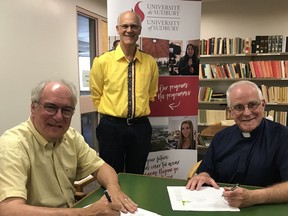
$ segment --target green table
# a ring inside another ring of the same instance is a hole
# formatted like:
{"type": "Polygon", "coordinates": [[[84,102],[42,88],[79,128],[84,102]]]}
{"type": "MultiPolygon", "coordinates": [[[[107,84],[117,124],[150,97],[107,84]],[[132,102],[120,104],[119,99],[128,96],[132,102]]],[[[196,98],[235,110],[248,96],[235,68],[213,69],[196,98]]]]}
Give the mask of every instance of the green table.
{"type": "MultiPolygon", "coordinates": [[[[184,186],[187,182],[184,180],[174,179],[131,174],[123,173],[119,173],[119,180],[122,190],[133,200],[137,203],[139,207],[154,212],[163,216],[189,216],[193,215],[202,216],[228,216],[232,215],[253,216],[288,216],[288,204],[282,204],[260,205],[241,209],[240,212],[213,212],[179,211],[173,211],[170,204],[170,201],[167,189],[167,186],[184,186]]],[[[103,194],[104,189],[100,188],[99,189],[91,193],[86,197],[79,202],[75,204],[74,208],[80,208],[92,203],[100,198],[103,194]]]]}

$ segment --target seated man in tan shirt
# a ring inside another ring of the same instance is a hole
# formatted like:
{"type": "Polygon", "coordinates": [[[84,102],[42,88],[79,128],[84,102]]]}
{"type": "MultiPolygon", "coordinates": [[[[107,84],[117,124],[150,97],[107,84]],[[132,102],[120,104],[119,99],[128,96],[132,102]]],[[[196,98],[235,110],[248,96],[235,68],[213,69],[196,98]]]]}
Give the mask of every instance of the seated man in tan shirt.
{"type": "Polygon", "coordinates": [[[60,81],[47,81],[39,83],[32,91],[31,98],[31,114],[28,120],[13,128],[6,131],[0,138],[0,208],[1,216],[34,215],[110,215],[120,215],[120,210],[123,212],[135,212],[138,206],[121,191],[118,181],[117,175],[113,168],[103,161],[97,154],[84,140],[83,136],[74,129],[70,127],[71,119],[73,115],[77,101],[77,92],[75,86],[68,82],[62,80],[60,81]],[[73,186],[74,181],[83,178],[91,174],[104,187],[108,189],[113,202],[109,202],[103,197],[87,208],[80,209],[74,208],[64,208],[70,207],[75,203],[74,198],[75,190],[73,186]]]}

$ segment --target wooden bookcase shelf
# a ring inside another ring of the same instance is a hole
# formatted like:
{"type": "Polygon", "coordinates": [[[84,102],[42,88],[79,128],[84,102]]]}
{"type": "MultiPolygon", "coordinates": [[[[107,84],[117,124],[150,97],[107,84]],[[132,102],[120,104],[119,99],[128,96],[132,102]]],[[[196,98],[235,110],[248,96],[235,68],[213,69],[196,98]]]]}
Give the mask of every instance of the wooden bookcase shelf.
{"type": "MultiPolygon", "coordinates": [[[[199,87],[209,87],[213,89],[213,92],[221,92],[226,93],[227,88],[233,83],[242,80],[249,80],[255,83],[260,87],[262,85],[269,87],[277,86],[282,87],[288,87],[288,78],[203,78],[199,80],[199,87]]],[[[267,53],[265,54],[255,54],[247,55],[243,54],[229,55],[201,55],[200,60],[200,64],[228,64],[237,62],[246,63],[250,61],[286,60],[288,60],[288,53],[267,53]]],[[[227,106],[226,101],[198,101],[198,110],[226,110],[227,106]]],[[[265,109],[267,112],[273,110],[276,112],[288,112],[288,103],[270,103],[268,102],[265,109]]],[[[199,121],[200,117],[198,120],[198,132],[200,132],[205,128],[212,125],[208,123],[204,123],[199,121]]],[[[202,146],[201,151],[203,155],[207,147],[202,146]]],[[[197,114],[200,115],[200,112],[197,114]]]]}

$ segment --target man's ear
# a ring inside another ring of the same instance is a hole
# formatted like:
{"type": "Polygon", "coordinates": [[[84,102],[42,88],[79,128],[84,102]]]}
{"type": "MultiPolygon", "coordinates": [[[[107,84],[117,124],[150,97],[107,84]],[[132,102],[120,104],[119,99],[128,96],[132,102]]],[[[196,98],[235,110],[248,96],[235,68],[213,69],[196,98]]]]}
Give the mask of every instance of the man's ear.
{"type": "Polygon", "coordinates": [[[34,112],[36,107],[36,103],[34,102],[32,102],[30,108],[31,106],[31,112],[34,112]]]}
{"type": "Polygon", "coordinates": [[[119,28],[120,27],[116,26],[116,31],[119,36],[119,28]]]}
{"type": "Polygon", "coordinates": [[[266,105],[266,101],[264,99],[261,101],[261,105],[264,109],[266,105]]]}
{"type": "Polygon", "coordinates": [[[266,103],[266,101],[264,100],[261,101],[261,107],[262,105],[263,109],[265,109],[266,103]]]}
{"type": "Polygon", "coordinates": [[[234,120],[234,112],[232,112],[231,108],[227,107],[226,110],[228,114],[229,119],[230,118],[233,118],[234,120]]]}

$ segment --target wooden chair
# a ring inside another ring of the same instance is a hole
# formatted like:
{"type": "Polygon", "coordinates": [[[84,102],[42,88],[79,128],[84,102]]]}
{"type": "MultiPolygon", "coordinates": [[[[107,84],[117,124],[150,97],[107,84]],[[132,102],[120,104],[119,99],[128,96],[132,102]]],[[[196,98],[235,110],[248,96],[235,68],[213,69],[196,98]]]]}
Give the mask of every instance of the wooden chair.
{"type": "Polygon", "coordinates": [[[78,181],[76,181],[75,180],[74,185],[76,192],[75,196],[74,196],[77,201],[81,200],[83,198],[88,194],[84,193],[84,187],[89,184],[95,181],[94,177],[91,175],[90,175],[85,178],[78,181]]]}
{"type": "Polygon", "coordinates": [[[216,133],[229,126],[218,124],[214,124],[216,125],[212,125],[205,128],[201,131],[200,136],[212,139],[216,133]]]}
{"type": "Polygon", "coordinates": [[[188,179],[192,178],[195,174],[198,168],[202,161],[201,159],[200,161],[199,161],[191,167],[189,171],[188,170],[187,179],[188,179]]]}

